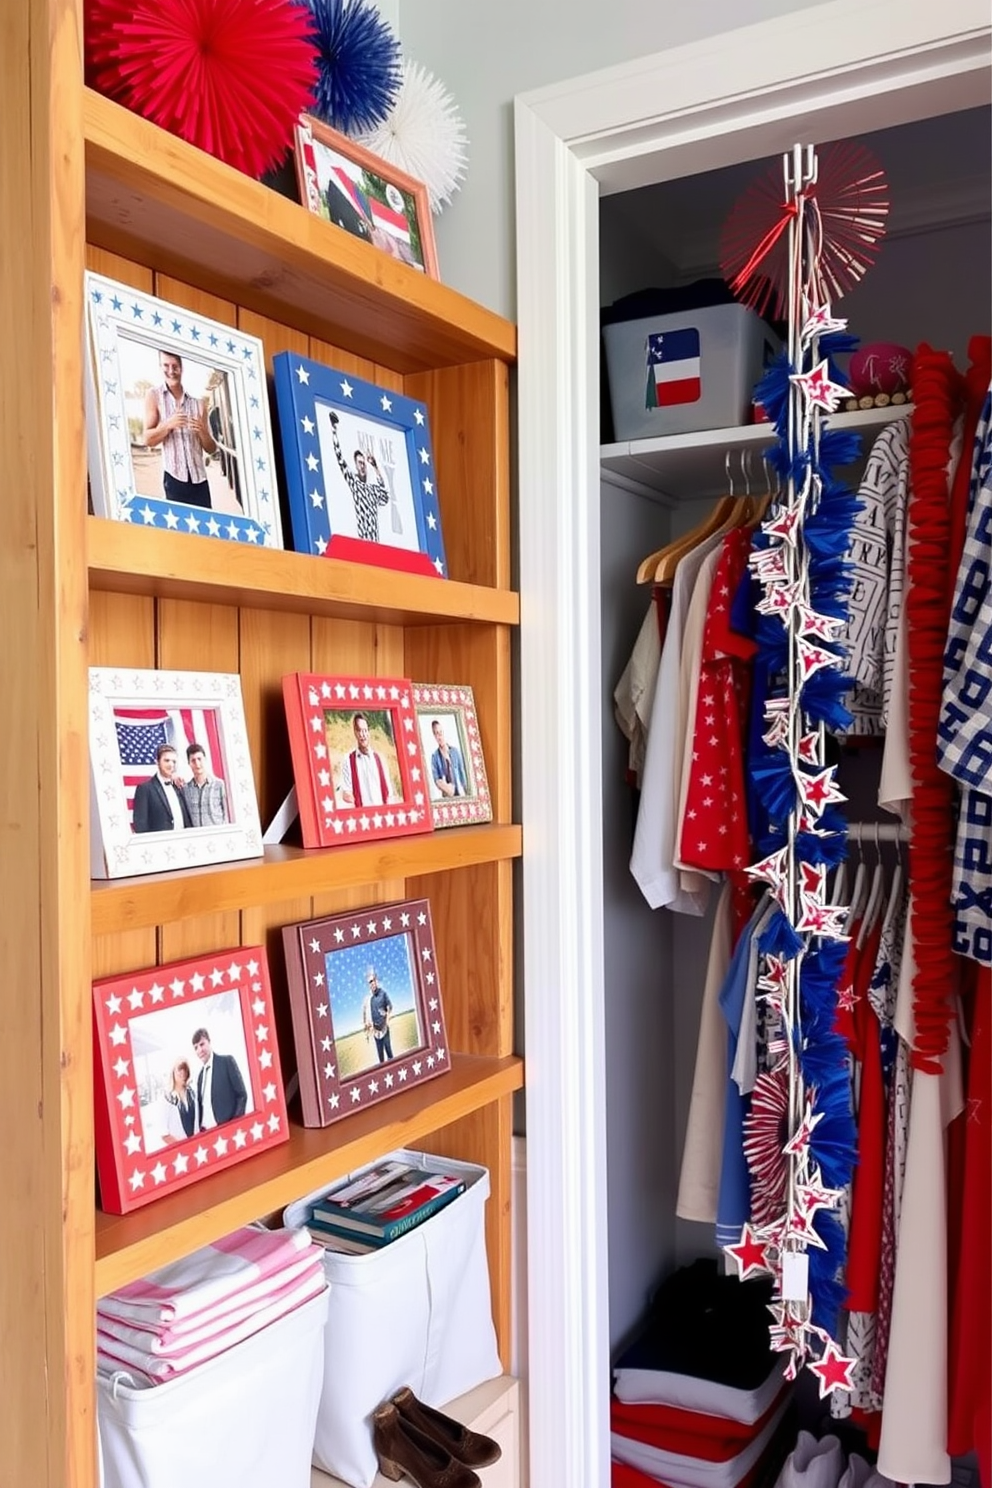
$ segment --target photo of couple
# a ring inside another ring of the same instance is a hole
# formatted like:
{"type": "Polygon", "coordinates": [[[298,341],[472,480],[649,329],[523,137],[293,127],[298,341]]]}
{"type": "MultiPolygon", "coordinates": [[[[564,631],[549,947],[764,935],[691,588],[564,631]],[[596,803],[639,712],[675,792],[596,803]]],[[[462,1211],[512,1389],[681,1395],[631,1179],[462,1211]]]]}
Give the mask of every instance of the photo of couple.
{"type": "Polygon", "coordinates": [[[248,1066],[239,995],[233,990],[199,1001],[194,1013],[189,1007],[171,1007],[131,1020],[130,1027],[145,1152],[149,1154],[239,1119],[255,1108],[245,1076],[248,1066]],[[191,1028],[191,1015],[198,1019],[191,1028]]]}

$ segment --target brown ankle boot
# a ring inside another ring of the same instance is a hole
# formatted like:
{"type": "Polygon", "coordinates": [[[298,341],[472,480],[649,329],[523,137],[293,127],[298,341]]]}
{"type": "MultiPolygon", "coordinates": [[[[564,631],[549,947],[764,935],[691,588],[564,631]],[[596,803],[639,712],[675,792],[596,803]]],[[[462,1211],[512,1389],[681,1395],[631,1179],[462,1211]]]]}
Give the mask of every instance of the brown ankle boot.
{"type": "Polygon", "coordinates": [[[423,1432],[437,1439],[460,1462],[472,1468],[484,1467],[496,1462],[501,1457],[501,1449],[498,1443],[490,1437],[474,1432],[451,1417],[421,1402],[407,1386],[393,1395],[392,1400],[403,1420],[413,1423],[423,1432]]]}
{"type": "Polygon", "coordinates": [[[373,1437],[381,1472],[391,1480],[397,1481],[405,1474],[420,1488],[481,1488],[481,1481],[476,1473],[453,1457],[448,1449],[438,1440],[422,1431],[416,1424],[403,1418],[391,1402],[386,1402],[373,1413],[373,1437]]]}

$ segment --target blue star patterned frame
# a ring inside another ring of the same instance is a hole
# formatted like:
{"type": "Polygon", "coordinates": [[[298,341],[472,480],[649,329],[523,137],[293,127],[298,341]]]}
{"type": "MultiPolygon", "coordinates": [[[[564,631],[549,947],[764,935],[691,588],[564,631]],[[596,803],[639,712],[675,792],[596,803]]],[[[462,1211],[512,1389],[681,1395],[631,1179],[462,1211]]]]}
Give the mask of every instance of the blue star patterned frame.
{"type": "Polygon", "coordinates": [[[277,408],[294,547],[297,551],[447,578],[428,414],[424,403],[287,351],[273,357],[277,408]]]}
{"type": "Polygon", "coordinates": [[[88,330],[87,427],[91,503],[94,514],[148,528],[209,536],[252,546],[281,548],[283,543],[263,348],[258,338],[102,276],[90,272],[85,276],[88,330]]]}

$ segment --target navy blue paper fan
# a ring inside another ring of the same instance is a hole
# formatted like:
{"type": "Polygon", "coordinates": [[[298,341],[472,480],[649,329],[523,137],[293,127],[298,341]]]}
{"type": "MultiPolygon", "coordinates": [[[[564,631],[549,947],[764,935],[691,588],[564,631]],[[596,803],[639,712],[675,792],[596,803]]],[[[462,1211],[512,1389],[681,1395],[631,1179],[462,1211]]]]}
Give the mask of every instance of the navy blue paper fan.
{"type": "Polygon", "coordinates": [[[387,118],[398,94],[402,80],[400,44],[386,22],[366,0],[308,0],[314,19],[314,41],[318,55],[318,77],[312,109],[314,115],[345,134],[354,135],[370,130],[387,118]]]}

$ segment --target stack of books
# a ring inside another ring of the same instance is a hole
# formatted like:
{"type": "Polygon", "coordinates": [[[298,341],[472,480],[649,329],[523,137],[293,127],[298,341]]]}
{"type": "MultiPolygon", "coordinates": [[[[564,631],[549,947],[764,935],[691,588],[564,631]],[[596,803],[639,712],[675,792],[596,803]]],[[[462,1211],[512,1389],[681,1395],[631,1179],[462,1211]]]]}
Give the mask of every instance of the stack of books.
{"type": "Polygon", "coordinates": [[[791,1443],[791,1386],[784,1380],[782,1356],[771,1353],[768,1336],[770,1285],[718,1275],[715,1261],[702,1260],[675,1272],[659,1289],[636,1337],[615,1362],[611,1419],[612,1488],[725,1488],[758,1488],[774,1480],[791,1443]]]}
{"type": "Polygon", "coordinates": [[[403,1160],[391,1159],[378,1164],[355,1178],[344,1182],[323,1195],[310,1206],[306,1222],[311,1238],[326,1249],[347,1253],[360,1254],[379,1249],[420,1225],[464,1192],[466,1183],[461,1176],[432,1171],[403,1160]]]}

